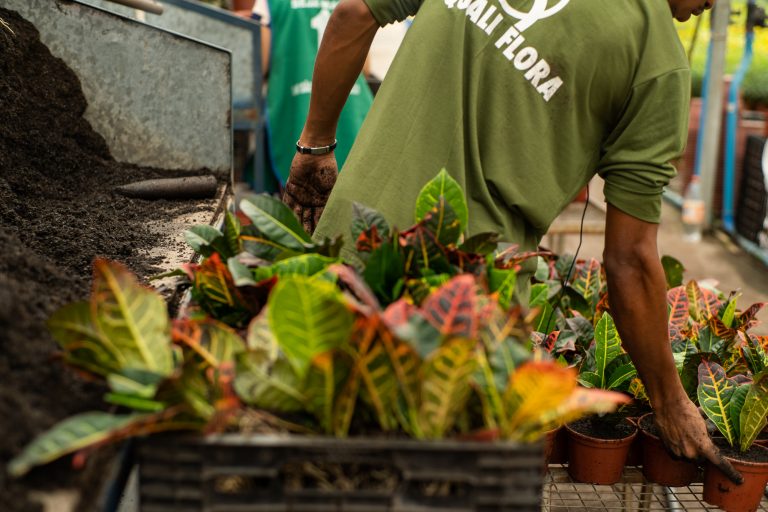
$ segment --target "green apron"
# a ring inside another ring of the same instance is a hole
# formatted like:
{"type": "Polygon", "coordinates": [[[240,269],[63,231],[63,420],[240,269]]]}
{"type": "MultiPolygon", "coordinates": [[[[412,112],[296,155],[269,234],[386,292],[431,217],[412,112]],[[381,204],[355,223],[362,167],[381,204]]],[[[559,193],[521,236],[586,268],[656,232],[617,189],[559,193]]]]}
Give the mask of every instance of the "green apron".
{"type": "MultiPolygon", "coordinates": [[[[269,0],[272,40],[267,105],[268,126],[273,169],[284,185],[288,177],[291,163],[295,153],[295,145],[301,134],[309,109],[312,77],[316,55],[325,29],[333,9],[338,2],[334,0],[269,0]]],[[[362,75],[356,82],[341,114],[337,131],[338,145],[336,155],[339,169],[341,169],[362,123],[374,99],[362,75]]]]}

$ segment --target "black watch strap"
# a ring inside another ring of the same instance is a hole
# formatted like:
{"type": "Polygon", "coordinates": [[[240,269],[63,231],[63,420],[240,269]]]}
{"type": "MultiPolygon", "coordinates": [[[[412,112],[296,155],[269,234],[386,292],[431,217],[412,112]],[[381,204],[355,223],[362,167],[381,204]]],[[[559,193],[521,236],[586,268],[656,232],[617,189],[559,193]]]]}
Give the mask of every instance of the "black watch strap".
{"type": "Polygon", "coordinates": [[[314,147],[302,146],[298,140],[296,146],[296,151],[301,154],[320,155],[328,154],[335,150],[337,146],[337,139],[331,144],[326,146],[314,147]]]}

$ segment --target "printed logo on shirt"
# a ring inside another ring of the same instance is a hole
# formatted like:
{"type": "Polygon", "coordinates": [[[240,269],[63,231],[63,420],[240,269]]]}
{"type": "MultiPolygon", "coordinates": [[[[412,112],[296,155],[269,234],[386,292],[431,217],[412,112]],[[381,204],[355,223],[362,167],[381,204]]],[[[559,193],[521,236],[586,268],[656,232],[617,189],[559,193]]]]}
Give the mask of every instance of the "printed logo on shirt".
{"type": "Polygon", "coordinates": [[[509,3],[520,0],[498,0],[498,7],[487,0],[443,0],[448,8],[463,11],[469,20],[489,36],[497,38],[495,45],[517,70],[524,73],[524,77],[547,103],[556,95],[564,81],[558,76],[553,76],[551,67],[534,45],[528,43],[523,33],[540,21],[558,14],[569,4],[569,0],[535,0],[529,12],[523,12],[512,7],[509,3]],[[499,28],[505,17],[499,11],[500,6],[502,12],[517,21],[513,25],[508,25],[505,31],[499,35],[499,28]]]}

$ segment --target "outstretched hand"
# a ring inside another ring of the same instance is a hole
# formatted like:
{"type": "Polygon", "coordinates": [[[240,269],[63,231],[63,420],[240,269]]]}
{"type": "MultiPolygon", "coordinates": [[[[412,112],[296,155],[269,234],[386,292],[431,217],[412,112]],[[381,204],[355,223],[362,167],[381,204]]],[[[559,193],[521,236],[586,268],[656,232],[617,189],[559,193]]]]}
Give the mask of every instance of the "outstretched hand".
{"type": "Polygon", "coordinates": [[[282,201],[293,210],[308,233],[313,233],[321,216],[337,177],[338,171],[337,164],[334,153],[323,155],[313,155],[295,154],[292,164],[282,201]]]}
{"type": "Polygon", "coordinates": [[[721,454],[710,438],[704,421],[695,405],[688,398],[683,398],[671,406],[667,405],[663,408],[655,409],[655,421],[661,435],[662,440],[669,451],[675,455],[700,462],[707,460],[716,466],[731,480],[737,484],[742,484],[743,478],[721,454]]]}

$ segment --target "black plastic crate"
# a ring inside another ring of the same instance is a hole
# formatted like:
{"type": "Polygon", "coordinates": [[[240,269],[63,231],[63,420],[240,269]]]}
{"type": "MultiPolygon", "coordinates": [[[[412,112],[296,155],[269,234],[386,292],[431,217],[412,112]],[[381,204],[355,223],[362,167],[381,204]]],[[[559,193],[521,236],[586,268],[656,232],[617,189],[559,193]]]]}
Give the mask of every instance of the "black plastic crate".
{"type": "Polygon", "coordinates": [[[768,193],[766,189],[762,166],[763,154],[766,141],[765,137],[749,136],[747,143],[743,176],[741,184],[740,197],[736,213],[736,229],[738,233],[747,239],[755,243],[760,243],[760,235],[764,230],[764,224],[768,211],[768,193]]]}
{"type": "Polygon", "coordinates": [[[341,439],[292,436],[250,436],[227,434],[203,438],[158,436],[138,441],[140,511],[145,512],[331,512],[460,512],[540,511],[544,464],[541,446],[510,443],[489,443],[376,439],[341,439]]]}

